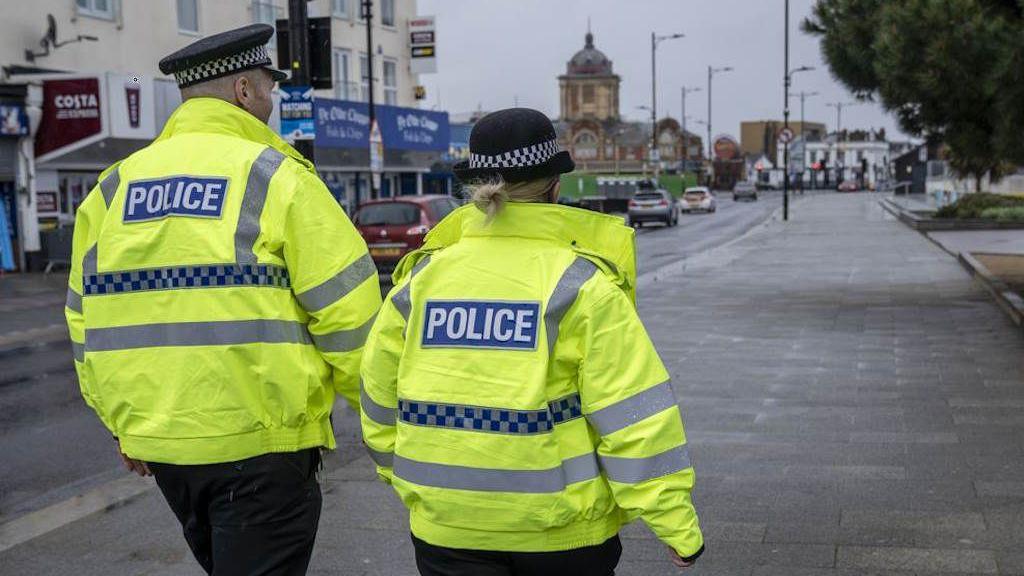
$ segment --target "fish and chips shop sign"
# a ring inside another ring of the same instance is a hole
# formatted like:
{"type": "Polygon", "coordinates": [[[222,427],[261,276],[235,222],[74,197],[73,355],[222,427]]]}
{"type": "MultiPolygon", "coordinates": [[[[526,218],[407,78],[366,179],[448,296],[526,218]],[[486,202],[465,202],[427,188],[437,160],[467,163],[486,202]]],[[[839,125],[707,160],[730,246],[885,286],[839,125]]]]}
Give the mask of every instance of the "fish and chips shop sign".
{"type": "MultiPolygon", "coordinates": [[[[385,149],[432,151],[445,151],[449,148],[450,130],[447,112],[426,111],[410,108],[383,105],[375,107],[377,120],[385,149]]],[[[370,121],[368,105],[363,102],[318,98],[316,102],[316,146],[328,148],[369,148],[370,121]]]]}

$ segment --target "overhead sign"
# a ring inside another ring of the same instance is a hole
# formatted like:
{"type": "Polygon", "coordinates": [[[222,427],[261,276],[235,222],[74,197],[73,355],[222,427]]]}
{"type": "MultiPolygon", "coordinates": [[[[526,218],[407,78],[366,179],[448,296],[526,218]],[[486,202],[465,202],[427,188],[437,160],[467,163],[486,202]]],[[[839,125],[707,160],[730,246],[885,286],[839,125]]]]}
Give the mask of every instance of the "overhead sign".
{"type": "Polygon", "coordinates": [[[715,159],[725,161],[738,159],[740,155],[740,147],[735,138],[727,135],[720,135],[713,140],[713,150],[715,159]]]}
{"type": "Polygon", "coordinates": [[[29,125],[27,116],[23,105],[19,104],[2,104],[0,107],[0,136],[6,136],[17,137],[29,135],[29,125]]]}
{"type": "Polygon", "coordinates": [[[316,135],[316,127],[314,111],[313,89],[309,87],[281,87],[280,111],[281,133],[283,137],[291,142],[299,140],[314,140],[316,135]]]}
{"type": "Polygon", "coordinates": [[[420,16],[409,20],[410,46],[411,54],[410,69],[413,74],[428,73],[433,73],[437,72],[436,57],[436,33],[434,16],[420,16]]]}
{"type": "MultiPolygon", "coordinates": [[[[381,105],[374,107],[383,145],[386,149],[430,151],[447,151],[450,143],[450,130],[448,114],[444,112],[427,111],[411,108],[381,105]]],[[[367,103],[361,102],[316,98],[316,146],[328,148],[367,148],[370,142],[370,123],[367,103]]]]}
{"type": "Polygon", "coordinates": [[[110,137],[144,140],[150,140],[156,136],[156,103],[154,78],[147,76],[138,76],[107,73],[105,77],[107,101],[104,106],[110,137]]]}
{"type": "Polygon", "coordinates": [[[778,139],[780,143],[787,144],[793,141],[795,135],[792,129],[788,128],[784,128],[779,132],[778,139]]]}
{"type": "Polygon", "coordinates": [[[100,86],[98,77],[72,79],[52,80],[43,81],[43,105],[42,118],[35,139],[35,154],[38,159],[49,153],[87,138],[101,133],[102,127],[100,86]]]}

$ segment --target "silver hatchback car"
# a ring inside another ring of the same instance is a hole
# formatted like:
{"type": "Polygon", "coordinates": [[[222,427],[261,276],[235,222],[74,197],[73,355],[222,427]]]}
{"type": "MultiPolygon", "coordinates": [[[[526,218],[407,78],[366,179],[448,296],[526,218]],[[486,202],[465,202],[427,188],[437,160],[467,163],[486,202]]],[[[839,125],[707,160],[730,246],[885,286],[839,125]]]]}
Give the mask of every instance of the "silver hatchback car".
{"type": "Polygon", "coordinates": [[[677,202],[669,192],[660,189],[636,192],[628,204],[627,224],[636,228],[645,222],[660,222],[670,227],[674,226],[678,223],[679,211],[677,202]]]}

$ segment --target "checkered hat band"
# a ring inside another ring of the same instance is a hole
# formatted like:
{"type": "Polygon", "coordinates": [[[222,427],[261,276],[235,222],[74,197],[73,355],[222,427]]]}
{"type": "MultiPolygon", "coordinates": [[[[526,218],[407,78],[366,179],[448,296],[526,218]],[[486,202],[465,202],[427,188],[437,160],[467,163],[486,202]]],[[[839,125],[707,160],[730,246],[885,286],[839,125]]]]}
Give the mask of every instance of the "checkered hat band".
{"type": "Polygon", "coordinates": [[[240,52],[202,63],[198,65],[174,73],[178,86],[183,88],[200,82],[256,67],[272,65],[272,61],[265,45],[258,45],[240,52]]]}
{"type": "Polygon", "coordinates": [[[560,151],[556,139],[544,142],[497,155],[488,155],[471,153],[469,160],[469,168],[514,168],[536,166],[548,161],[560,151]]]}

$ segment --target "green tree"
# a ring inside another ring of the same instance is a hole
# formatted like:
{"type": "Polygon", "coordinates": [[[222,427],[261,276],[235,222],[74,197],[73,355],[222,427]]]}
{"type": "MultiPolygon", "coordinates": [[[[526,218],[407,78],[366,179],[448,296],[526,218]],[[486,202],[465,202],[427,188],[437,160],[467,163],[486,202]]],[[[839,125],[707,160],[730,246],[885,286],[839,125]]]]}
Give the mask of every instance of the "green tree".
{"type": "Polygon", "coordinates": [[[904,130],[948,145],[951,165],[959,174],[975,176],[978,189],[985,174],[996,180],[1004,173],[1008,160],[1022,157],[1020,137],[1024,129],[1020,81],[1021,67],[1013,58],[1024,58],[1024,50],[1014,50],[1015,40],[1020,37],[1024,4],[1019,0],[818,0],[803,29],[822,38],[822,52],[834,75],[860,98],[877,99],[898,118],[904,130]]]}

